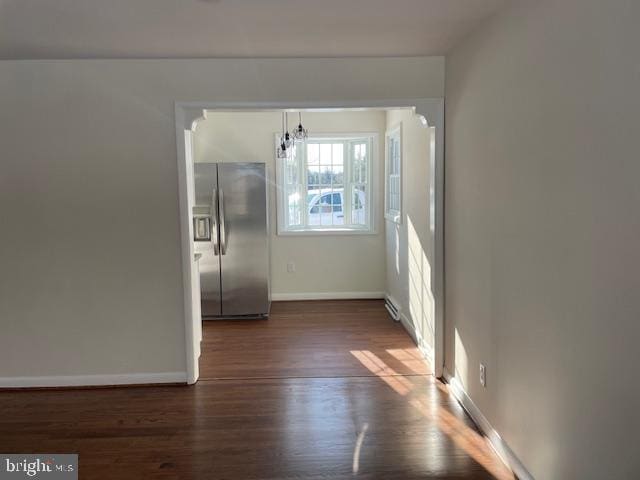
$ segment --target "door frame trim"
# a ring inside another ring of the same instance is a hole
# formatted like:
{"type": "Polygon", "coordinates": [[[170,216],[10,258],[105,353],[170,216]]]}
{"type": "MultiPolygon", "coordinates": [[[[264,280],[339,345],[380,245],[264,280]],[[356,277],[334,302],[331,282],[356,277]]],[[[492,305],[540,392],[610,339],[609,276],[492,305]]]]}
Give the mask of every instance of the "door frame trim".
{"type": "Polygon", "coordinates": [[[435,302],[434,373],[437,377],[442,377],[444,364],[444,180],[444,98],[412,98],[408,99],[354,100],[269,102],[255,101],[229,102],[199,101],[175,101],[175,116],[181,243],[181,252],[184,313],[184,325],[187,383],[194,384],[198,378],[199,341],[196,337],[195,314],[198,309],[194,305],[194,277],[197,271],[194,267],[193,236],[191,217],[194,189],[188,182],[193,178],[192,151],[187,152],[187,143],[191,144],[197,124],[206,118],[208,111],[264,111],[301,110],[316,111],[360,109],[383,109],[387,110],[409,108],[418,116],[425,127],[434,127],[430,162],[432,171],[430,189],[435,205],[435,223],[431,232],[435,255],[435,267],[431,271],[431,283],[435,302]]]}

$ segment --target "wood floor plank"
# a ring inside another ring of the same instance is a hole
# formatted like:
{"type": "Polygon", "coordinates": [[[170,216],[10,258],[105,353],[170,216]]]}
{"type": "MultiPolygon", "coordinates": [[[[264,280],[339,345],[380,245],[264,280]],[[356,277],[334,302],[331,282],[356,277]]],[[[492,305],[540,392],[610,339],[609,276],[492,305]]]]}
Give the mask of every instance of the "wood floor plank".
{"type": "Polygon", "coordinates": [[[270,319],[264,320],[205,321],[204,325],[202,355],[206,360],[200,364],[200,374],[203,379],[222,378],[331,377],[425,374],[432,371],[400,323],[392,322],[381,300],[341,301],[273,302],[270,319]]]}
{"type": "MultiPolygon", "coordinates": [[[[184,479],[337,480],[358,478],[394,480],[435,479],[513,479],[456,401],[449,395],[447,387],[431,376],[390,374],[384,367],[363,376],[339,377],[340,372],[362,371],[353,364],[341,367],[337,349],[346,347],[377,353],[376,358],[390,362],[398,371],[411,372],[411,356],[382,354],[387,350],[406,350],[408,337],[383,315],[380,302],[333,302],[323,314],[321,304],[275,305],[276,320],[270,328],[267,320],[259,328],[270,330],[271,337],[253,335],[255,344],[237,334],[245,327],[227,322],[205,327],[206,341],[231,355],[239,355],[239,345],[250,345],[246,353],[251,360],[239,362],[231,369],[211,371],[233,376],[248,370],[268,373],[256,364],[266,357],[249,353],[266,349],[283,361],[272,364],[276,373],[314,372],[325,376],[315,378],[232,378],[204,380],[193,386],[169,386],[0,392],[0,453],[79,453],[81,479],[184,479]],[[319,354],[326,347],[330,361],[316,368],[297,351],[287,348],[279,333],[288,325],[302,334],[301,342],[319,354]],[[303,363],[290,371],[284,368],[289,354],[303,363]],[[324,315],[327,331],[322,332],[316,315],[324,315]],[[346,324],[349,335],[336,334],[346,324]],[[298,325],[310,321],[309,331],[298,325]],[[221,341],[211,336],[224,337],[231,341],[221,341]]],[[[213,348],[204,351],[202,362],[225,358],[213,355],[213,348]]],[[[363,364],[376,360],[365,355],[358,357],[363,364]]]]}
{"type": "Polygon", "coordinates": [[[433,377],[405,377],[401,385],[387,383],[388,377],[242,380],[206,381],[191,387],[142,387],[89,390],[4,392],[0,397],[3,433],[0,439],[0,450],[4,452],[79,452],[81,478],[231,478],[235,479],[350,478],[354,473],[354,457],[359,435],[364,431],[358,462],[358,475],[367,478],[497,478],[487,469],[502,467],[464,412],[433,377]]]}

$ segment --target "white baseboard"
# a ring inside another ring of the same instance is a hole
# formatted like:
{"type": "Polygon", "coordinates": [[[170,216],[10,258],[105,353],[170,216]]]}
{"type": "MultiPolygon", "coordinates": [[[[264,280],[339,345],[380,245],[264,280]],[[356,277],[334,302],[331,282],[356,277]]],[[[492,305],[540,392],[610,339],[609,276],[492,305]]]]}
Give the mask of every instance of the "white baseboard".
{"type": "Polygon", "coordinates": [[[416,344],[419,350],[425,358],[429,363],[429,364],[433,369],[434,361],[434,353],[432,347],[430,346],[423,340],[421,335],[416,330],[413,324],[406,316],[401,310],[400,312],[400,322],[416,344]]]}
{"type": "Polygon", "coordinates": [[[458,379],[445,369],[444,372],[444,378],[449,384],[450,390],[454,396],[473,420],[482,432],[488,439],[491,445],[503,462],[512,470],[519,480],[534,480],[534,478],[527,470],[520,460],[492,426],[488,420],[482,413],[466,392],[458,379]]]}
{"type": "Polygon", "coordinates": [[[160,373],[118,374],[94,375],[49,376],[17,377],[0,377],[0,388],[24,388],[59,387],[107,386],[145,384],[186,383],[187,379],[186,372],[164,372],[160,373]]]}
{"type": "Polygon", "coordinates": [[[309,292],[307,293],[271,293],[272,301],[321,300],[331,300],[364,299],[382,299],[386,296],[384,292],[309,292]]]}

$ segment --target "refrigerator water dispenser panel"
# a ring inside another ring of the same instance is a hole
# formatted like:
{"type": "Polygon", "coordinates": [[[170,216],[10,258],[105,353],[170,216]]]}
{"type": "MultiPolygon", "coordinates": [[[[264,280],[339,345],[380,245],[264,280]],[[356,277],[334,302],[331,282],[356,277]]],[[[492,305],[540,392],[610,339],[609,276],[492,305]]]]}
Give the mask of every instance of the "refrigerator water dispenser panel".
{"type": "Polygon", "coordinates": [[[194,241],[211,241],[211,220],[208,216],[206,217],[196,217],[193,219],[194,225],[193,229],[194,231],[194,241]]]}

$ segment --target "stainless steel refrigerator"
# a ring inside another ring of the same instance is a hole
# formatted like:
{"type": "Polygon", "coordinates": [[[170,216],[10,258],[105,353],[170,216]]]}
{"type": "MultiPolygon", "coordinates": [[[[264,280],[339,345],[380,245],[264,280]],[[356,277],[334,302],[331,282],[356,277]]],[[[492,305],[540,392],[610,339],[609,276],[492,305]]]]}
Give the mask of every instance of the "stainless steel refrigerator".
{"type": "Polygon", "coordinates": [[[269,246],[266,169],[263,163],[195,163],[194,168],[196,204],[194,210],[194,250],[202,255],[199,261],[202,311],[202,319],[262,317],[268,317],[270,305],[269,276],[269,246]]]}

